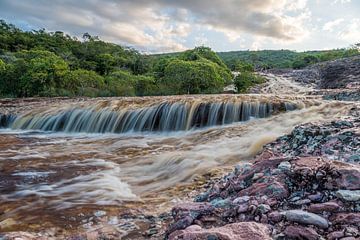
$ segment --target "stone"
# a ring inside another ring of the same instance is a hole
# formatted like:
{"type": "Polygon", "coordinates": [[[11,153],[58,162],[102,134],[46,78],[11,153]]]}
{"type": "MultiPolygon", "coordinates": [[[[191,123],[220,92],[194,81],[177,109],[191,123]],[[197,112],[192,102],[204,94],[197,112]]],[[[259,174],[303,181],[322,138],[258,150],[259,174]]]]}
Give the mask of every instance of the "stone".
{"type": "Polygon", "coordinates": [[[97,217],[102,217],[106,215],[106,212],[101,210],[94,212],[94,215],[97,217]]]}
{"type": "Polygon", "coordinates": [[[289,194],[286,186],[282,183],[275,181],[271,183],[255,183],[248,188],[243,190],[239,192],[239,196],[263,196],[265,195],[270,198],[281,199],[286,198],[289,194]]]}
{"type": "Polygon", "coordinates": [[[269,220],[275,223],[277,223],[281,221],[282,221],[283,217],[284,217],[282,213],[281,215],[281,213],[277,211],[274,211],[268,214],[268,216],[269,220]]]}
{"type": "Polygon", "coordinates": [[[268,205],[264,204],[260,204],[258,207],[258,211],[264,214],[265,213],[269,212],[270,210],[271,212],[271,207],[268,205]]]}
{"type": "Polygon", "coordinates": [[[246,203],[245,203],[238,205],[236,211],[237,209],[237,213],[244,213],[248,211],[249,207],[250,206],[246,203]]]}
{"type": "Polygon", "coordinates": [[[358,236],[359,234],[359,230],[358,228],[350,227],[346,227],[345,230],[345,235],[348,236],[358,236]]]}
{"type": "Polygon", "coordinates": [[[283,234],[289,238],[294,239],[315,240],[316,240],[320,238],[319,234],[313,229],[308,227],[294,226],[288,226],[283,233],[285,233],[283,234]]]}
{"type": "Polygon", "coordinates": [[[215,199],[210,202],[213,207],[216,208],[231,208],[233,206],[231,200],[229,199],[215,199]]]}
{"type": "Polygon", "coordinates": [[[185,202],[175,206],[172,210],[172,215],[175,216],[175,220],[178,216],[180,218],[183,216],[191,214],[193,217],[197,217],[199,215],[205,215],[211,213],[214,209],[214,208],[210,203],[204,202],[205,203],[197,202],[185,202]]]}
{"type": "Polygon", "coordinates": [[[322,200],[323,196],[323,194],[319,193],[315,194],[313,194],[308,196],[308,200],[309,199],[314,202],[320,202],[322,200]]]}
{"type": "Polygon", "coordinates": [[[336,232],[331,232],[331,233],[327,235],[327,239],[330,240],[334,240],[339,239],[345,236],[344,233],[344,231],[334,231],[336,232]]]}
{"type": "Polygon", "coordinates": [[[336,213],[338,214],[333,214],[330,219],[330,221],[334,224],[338,224],[342,225],[342,224],[346,225],[353,224],[359,226],[360,226],[360,213],[336,213]]]}
{"type": "Polygon", "coordinates": [[[344,201],[355,202],[360,200],[360,190],[353,190],[355,191],[347,190],[339,190],[336,192],[336,196],[340,199],[344,201]]]}
{"type": "Polygon", "coordinates": [[[289,211],[285,211],[284,214],[286,218],[286,220],[303,224],[310,225],[314,225],[320,228],[321,228],[325,229],[329,227],[329,224],[327,220],[320,216],[316,214],[307,212],[302,210],[287,210],[289,211]]]}
{"type": "Polygon", "coordinates": [[[339,210],[340,209],[340,205],[335,202],[324,202],[326,203],[311,204],[308,208],[307,210],[310,212],[316,213],[329,212],[335,212],[339,210]]]}
{"type": "Polygon", "coordinates": [[[250,200],[250,197],[248,196],[241,196],[243,197],[238,197],[233,200],[234,205],[235,204],[239,204],[246,203],[250,200]]]}
{"type": "Polygon", "coordinates": [[[270,231],[266,225],[253,222],[242,222],[238,223],[228,224],[225,226],[207,229],[201,229],[197,228],[195,229],[191,226],[183,230],[176,231],[169,235],[169,240],[176,240],[180,239],[195,240],[199,239],[214,240],[249,240],[247,239],[256,240],[271,240],[270,231]]]}
{"type": "Polygon", "coordinates": [[[359,167],[354,165],[350,165],[349,167],[345,168],[340,168],[336,170],[339,172],[340,176],[336,181],[337,186],[339,189],[356,190],[360,190],[360,169],[359,167]]]}
{"type": "Polygon", "coordinates": [[[278,165],[278,169],[284,172],[289,172],[291,170],[291,166],[290,162],[286,161],[283,162],[282,162],[278,165]]]}

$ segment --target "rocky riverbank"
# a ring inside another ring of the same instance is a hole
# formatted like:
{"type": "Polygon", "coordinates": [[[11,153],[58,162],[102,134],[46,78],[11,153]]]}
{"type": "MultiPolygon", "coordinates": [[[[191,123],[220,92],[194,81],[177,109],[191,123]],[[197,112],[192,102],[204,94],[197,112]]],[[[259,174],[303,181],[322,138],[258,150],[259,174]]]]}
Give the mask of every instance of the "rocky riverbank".
{"type": "Polygon", "coordinates": [[[311,239],[341,239],[354,240],[359,238],[360,216],[360,130],[359,109],[355,107],[347,119],[320,124],[313,123],[296,127],[291,134],[281,137],[274,142],[265,146],[264,150],[254,161],[237,165],[234,171],[220,179],[210,184],[204,192],[196,196],[194,202],[188,202],[177,205],[172,209],[173,223],[168,227],[166,235],[169,239],[311,239]]]}

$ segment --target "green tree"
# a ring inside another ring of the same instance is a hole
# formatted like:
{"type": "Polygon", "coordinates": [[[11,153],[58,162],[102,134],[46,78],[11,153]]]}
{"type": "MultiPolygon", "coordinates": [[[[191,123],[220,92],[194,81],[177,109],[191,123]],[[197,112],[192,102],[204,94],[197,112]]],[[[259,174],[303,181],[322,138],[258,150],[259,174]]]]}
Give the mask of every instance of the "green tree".
{"type": "Polygon", "coordinates": [[[69,71],[64,77],[64,89],[69,90],[72,95],[81,96],[85,95],[88,96],[97,96],[100,91],[104,89],[105,85],[104,78],[96,73],[97,72],[81,69],[77,69],[79,70],[69,71]]]}
{"type": "Polygon", "coordinates": [[[262,77],[250,72],[243,72],[241,73],[235,77],[234,81],[234,85],[235,85],[239,93],[244,93],[251,87],[257,84],[260,84],[265,82],[265,79],[262,77]]]}
{"type": "Polygon", "coordinates": [[[176,59],[169,63],[165,69],[165,75],[163,79],[162,84],[170,92],[166,94],[187,94],[208,93],[212,93],[221,92],[224,86],[224,81],[218,73],[216,64],[209,61],[187,61],[176,59]]]}
{"type": "Polygon", "coordinates": [[[11,86],[18,88],[12,90],[13,94],[19,96],[27,96],[50,95],[54,94],[56,88],[60,88],[62,83],[62,79],[68,70],[68,66],[65,61],[51,52],[39,50],[24,50],[16,54],[17,60],[7,67],[7,79],[11,86]]]}

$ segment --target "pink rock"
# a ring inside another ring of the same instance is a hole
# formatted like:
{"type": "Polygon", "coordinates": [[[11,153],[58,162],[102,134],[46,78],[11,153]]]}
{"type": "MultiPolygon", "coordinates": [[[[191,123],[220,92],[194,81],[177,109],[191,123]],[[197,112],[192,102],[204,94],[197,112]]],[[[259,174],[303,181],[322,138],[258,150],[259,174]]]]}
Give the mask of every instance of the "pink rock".
{"type": "Polygon", "coordinates": [[[206,202],[202,203],[192,202],[187,202],[176,205],[172,210],[173,217],[174,216],[176,216],[176,219],[183,217],[183,216],[189,214],[187,213],[205,214],[211,213],[214,209],[214,208],[211,204],[206,202]]]}
{"type": "Polygon", "coordinates": [[[297,239],[315,240],[319,239],[320,236],[318,234],[314,229],[308,227],[294,226],[289,226],[285,229],[284,233],[287,237],[297,239]]]}
{"type": "Polygon", "coordinates": [[[312,204],[310,205],[308,209],[309,212],[317,213],[326,212],[335,212],[339,210],[340,209],[340,205],[335,202],[324,202],[326,203],[312,204]]]}
{"type": "Polygon", "coordinates": [[[339,239],[343,237],[344,237],[344,232],[342,231],[336,231],[334,232],[333,232],[327,235],[327,239],[330,240],[334,240],[339,239]]]}
{"type": "Polygon", "coordinates": [[[339,214],[334,214],[330,219],[330,221],[334,224],[343,224],[347,225],[352,224],[359,226],[360,226],[360,213],[337,213],[339,214]]]}
{"type": "Polygon", "coordinates": [[[197,229],[189,228],[182,230],[176,231],[169,235],[169,240],[178,240],[182,239],[191,240],[195,240],[208,239],[212,237],[215,239],[222,240],[271,240],[269,228],[265,225],[253,222],[242,222],[240,223],[235,223],[226,225],[222,227],[213,228],[209,229],[201,229],[195,228],[197,229]]]}
{"type": "Polygon", "coordinates": [[[268,218],[269,216],[269,220],[275,223],[276,223],[280,222],[283,218],[283,216],[280,212],[276,211],[269,213],[268,218]]]}
{"type": "Polygon", "coordinates": [[[337,180],[336,178],[337,187],[342,189],[355,190],[359,190],[360,188],[360,169],[358,166],[347,164],[350,165],[349,168],[342,168],[338,169],[339,174],[340,172],[340,176],[337,180]]]}
{"type": "Polygon", "coordinates": [[[284,184],[277,181],[272,181],[274,182],[264,183],[255,183],[248,188],[243,190],[239,192],[239,196],[261,196],[265,195],[270,198],[281,199],[286,198],[289,194],[287,188],[284,184]]]}

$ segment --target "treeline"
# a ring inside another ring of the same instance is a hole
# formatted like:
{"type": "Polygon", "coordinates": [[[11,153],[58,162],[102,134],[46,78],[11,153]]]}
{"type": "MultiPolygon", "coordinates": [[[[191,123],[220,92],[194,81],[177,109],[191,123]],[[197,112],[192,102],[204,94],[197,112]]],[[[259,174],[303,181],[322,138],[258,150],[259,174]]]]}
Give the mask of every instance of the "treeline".
{"type": "Polygon", "coordinates": [[[105,42],[95,36],[85,33],[81,40],[59,31],[55,32],[48,32],[43,29],[35,31],[24,31],[0,19],[0,97],[57,96],[132,96],[178,94],[217,93],[222,92],[224,86],[232,81],[232,76],[230,70],[220,58],[208,47],[199,47],[174,56],[152,56],[141,54],[134,49],[105,42]]]}
{"type": "Polygon", "coordinates": [[[337,49],[325,51],[319,51],[297,52],[292,51],[288,50],[272,50],[248,51],[218,52],[219,55],[229,68],[233,71],[237,71],[241,66],[243,62],[245,62],[252,65],[258,70],[277,68],[279,69],[284,68],[291,68],[298,69],[306,67],[313,64],[325,61],[333,60],[341,58],[354,56],[360,54],[358,45],[355,45],[345,49],[337,49]]]}

